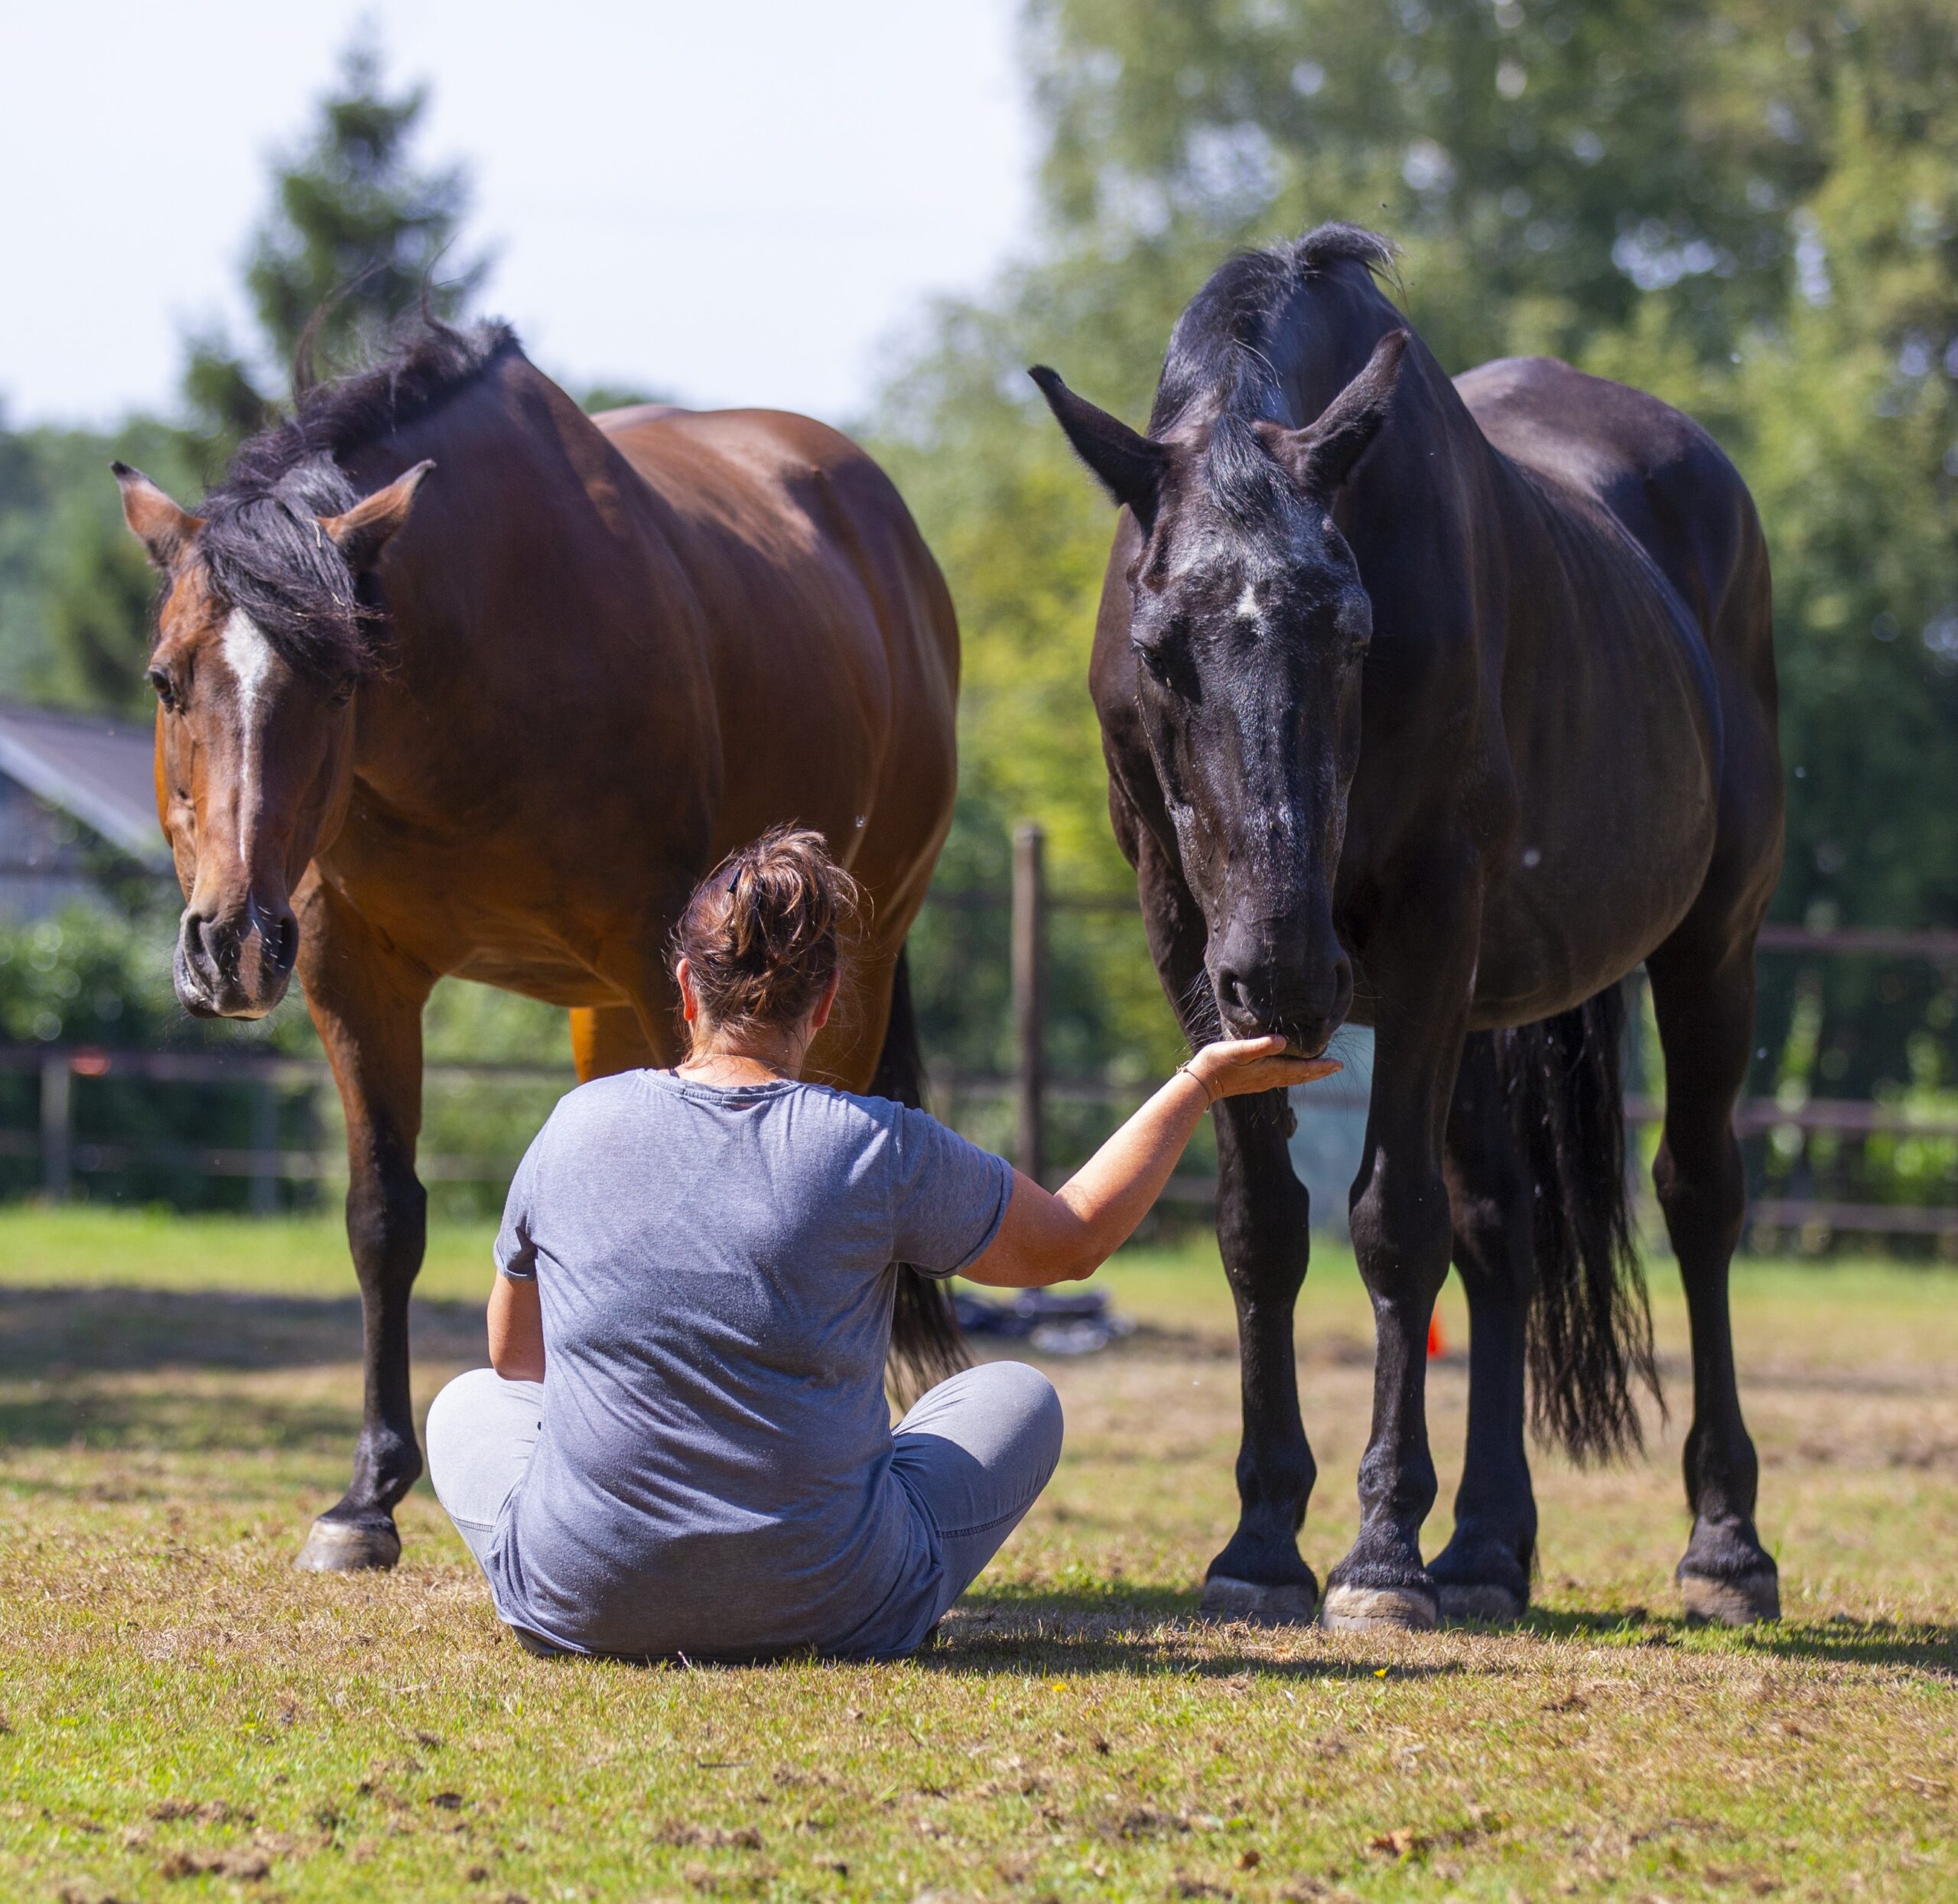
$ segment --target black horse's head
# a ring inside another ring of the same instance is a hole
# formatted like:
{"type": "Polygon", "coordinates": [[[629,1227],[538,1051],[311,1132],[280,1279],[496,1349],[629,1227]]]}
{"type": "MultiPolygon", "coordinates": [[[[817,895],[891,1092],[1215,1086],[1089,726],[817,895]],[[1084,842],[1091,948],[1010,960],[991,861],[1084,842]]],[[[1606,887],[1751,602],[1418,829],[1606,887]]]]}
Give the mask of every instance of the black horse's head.
{"type": "Polygon", "coordinates": [[[1188,882],[1207,922],[1207,967],[1224,1030],[1234,1037],[1282,1033],[1294,1048],[1316,1054],[1342,1023],[1352,1001],[1352,966],[1334,928],[1332,894],[1359,746],[1361,664],[1371,635],[1371,606],[1352,555],[1332,516],[1336,494],[1381,427],[1391,401],[1408,333],[1398,330],[1382,338],[1364,368],[1310,425],[1297,429],[1228,405],[1199,424],[1147,438],[1071,392],[1051,369],[1032,372],[1075,449],[1115,499],[1132,510],[1142,538],[1128,575],[1136,706],[1188,882]]]}

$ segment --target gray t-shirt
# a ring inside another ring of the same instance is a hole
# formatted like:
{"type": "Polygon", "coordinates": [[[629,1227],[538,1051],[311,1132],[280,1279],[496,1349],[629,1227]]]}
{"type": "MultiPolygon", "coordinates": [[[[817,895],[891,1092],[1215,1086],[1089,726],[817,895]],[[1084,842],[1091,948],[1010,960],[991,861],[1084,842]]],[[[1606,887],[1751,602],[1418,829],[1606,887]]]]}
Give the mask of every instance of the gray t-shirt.
{"type": "Polygon", "coordinates": [[[922,1642],[935,1604],[939,1563],[932,1538],[890,1470],[893,1443],[883,1383],[898,1261],[944,1275],[967,1267],[996,1236],[1011,1193],[1012,1170],[918,1110],[789,1081],[724,1090],[642,1070],[597,1080],[567,1095],[532,1143],[513,1181],[495,1250],[502,1274],[538,1281],[547,1357],[542,1428],[525,1476],[503,1511],[486,1565],[500,1616],[574,1651],[736,1659],[795,1651],[906,1652],[922,1642]]]}

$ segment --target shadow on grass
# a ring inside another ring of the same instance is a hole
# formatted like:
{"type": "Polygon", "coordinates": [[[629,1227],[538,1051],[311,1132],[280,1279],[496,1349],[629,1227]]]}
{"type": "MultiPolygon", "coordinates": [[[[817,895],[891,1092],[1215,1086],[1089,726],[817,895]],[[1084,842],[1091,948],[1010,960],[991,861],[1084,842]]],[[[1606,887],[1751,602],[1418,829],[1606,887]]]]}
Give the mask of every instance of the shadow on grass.
{"type": "MultiPolygon", "coordinates": [[[[0,1288],[0,1378],[40,1379],[90,1373],[151,1371],[167,1368],[263,1370],[358,1362],[361,1350],[361,1311],[357,1298],[311,1298],[126,1288],[0,1288]]],[[[430,1300],[414,1305],[412,1328],[417,1356],[434,1360],[480,1362],[486,1359],[483,1308],[480,1303],[430,1300]]]]}
{"type": "Polygon", "coordinates": [[[203,1453],[236,1457],[270,1453],[343,1454],[360,1427],[359,1405],[197,1389],[116,1389],[86,1379],[70,1378],[22,1394],[17,1383],[0,1391],[0,1449],[59,1448],[79,1452],[203,1453]]]}
{"type": "Polygon", "coordinates": [[[1011,1675],[1034,1668],[1059,1675],[1121,1672],[1139,1676],[1225,1679],[1247,1672],[1298,1680],[1429,1679],[1514,1668],[1514,1655],[1491,1655],[1486,1668],[1475,1659],[1476,1637],[1580,1639],[1604,1646],[1723,1652],[1836,1665],[1908,1668],[1958,1681],[1958,1626],[1834,1620],[1824,1623],[1781,1622],[1739,1630],[1690,1626],[1680,1616],[1657,1617],[1639,1608],[1611,1611],[1531,1611],[1517,1627],[1447,1628],[1470,1643],[1462,1655],[1452,1660],[1415,1661],[1365,1655],[1288,1659],[1241,1644],[1244,1628],[1201,1620],[1195,1594],[1159,1588],[992,1593],[962,1604],[946,1618],[937,1643],[918,1656],[921,1665],[951,1671],[1011,1675]]]}
{"type": "Polygon", "coordinates": [[[970,1674],[1023,1675],[1032,1664],[1041,1672],[1063,1675],[1122,1672],[1136,1677],[1226,1681],[1251,1672],[1280,1680],[1431,1679],[1455,1675],[1466,1669],[1460,1662],[1378,1660],[1364,1655],[1286,1659],[1243,1646],[1244,1626],[1202,1620],[1195,1594],[1162,1589],[992,1594],[960,1607],[946,1617],[936,1642],[916,1656],[922,1668],[970,1674]]]}
{"type": "Polygon", "coordinates": [[[1820,1623],[1784,1620],[1732,1629],[1692,1624],[1679,1615],[1655,1616],[1641,1607],[1615,1611],[1548,1610],[1533,1607],[1517,1630],[1550,1639],[1577,1639],[1626,1648],[1682,1647],[1833,1664],[1908,1668],[1958,1679],[1958,1626],[1858,1620],[1839,1616],[1820,1623]]]}

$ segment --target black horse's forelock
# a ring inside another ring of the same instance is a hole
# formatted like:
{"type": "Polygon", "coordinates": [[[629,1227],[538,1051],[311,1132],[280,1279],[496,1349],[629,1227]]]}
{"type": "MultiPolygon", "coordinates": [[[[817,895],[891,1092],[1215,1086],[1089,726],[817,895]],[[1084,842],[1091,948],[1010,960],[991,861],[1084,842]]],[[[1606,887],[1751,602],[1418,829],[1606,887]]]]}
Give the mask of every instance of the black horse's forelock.
{"type": "Polygon", "coordinates": [[[366,369],[303,391],[293,413],[249,438],[233,455],[223,482],[205,497],[196,547],[221,604],[246,613],[285,660],[314,677],[356,681],[372,677],[385,662],[386,622],[374,597],[353,573],[318,519],[344,512],[360,499],[339,459],[428,414],[519,346],[513,330],[499,323],[455,329],[424,314],[398,330],[382,360],[366,369]]]}
{"type": "Polygon", "coordinates": [[[1390,239],[1357,226],[1328,223],[1289,242],[1237,253],[1213,273],[1179,319],[1171,336],[1151,415],[1149,434],[1160,438],[1186,421],[1203,417],[1210,425],[1199,466],[1208,499],[1227,517],[1248,528],[1269,520],[1293,500],[1291,489],[1255,434],[1260,421],[1283,421],[1283,333],[1297,294],[1308,281],[1349,263],[1377,278],[1391,271],[1397,254],[1390,239]]]}

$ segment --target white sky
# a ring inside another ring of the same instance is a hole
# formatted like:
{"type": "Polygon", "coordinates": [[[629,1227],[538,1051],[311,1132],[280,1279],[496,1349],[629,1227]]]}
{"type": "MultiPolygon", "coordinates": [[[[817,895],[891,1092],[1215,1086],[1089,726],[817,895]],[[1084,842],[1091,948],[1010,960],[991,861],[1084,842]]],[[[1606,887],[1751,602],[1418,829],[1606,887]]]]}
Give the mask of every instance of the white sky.
{"type": "Polygon", "coordinates": [[[642,384],[700,403],[759,402],[847,418],[874,388],[881,350],[938,291],[978,289],[1032,219],[1032,133],[1015,63],[1015,0],[385,0],[382,5],[280,0],[70,0],[0,8],[0,395],[11,421],[109,421],[129,407],[171,405],[187,327],[216,314],[239,318],[236,282],[249,232],[267,201],[267,156],[300,136],[356,21],[378,19],[391,83],[425,77],[434,90],[418,151],[422,162],[467,161],[476,194],[465,239],[498,252],[482,307],[516,323],[532,357],[554,374],[642,384]]]}

